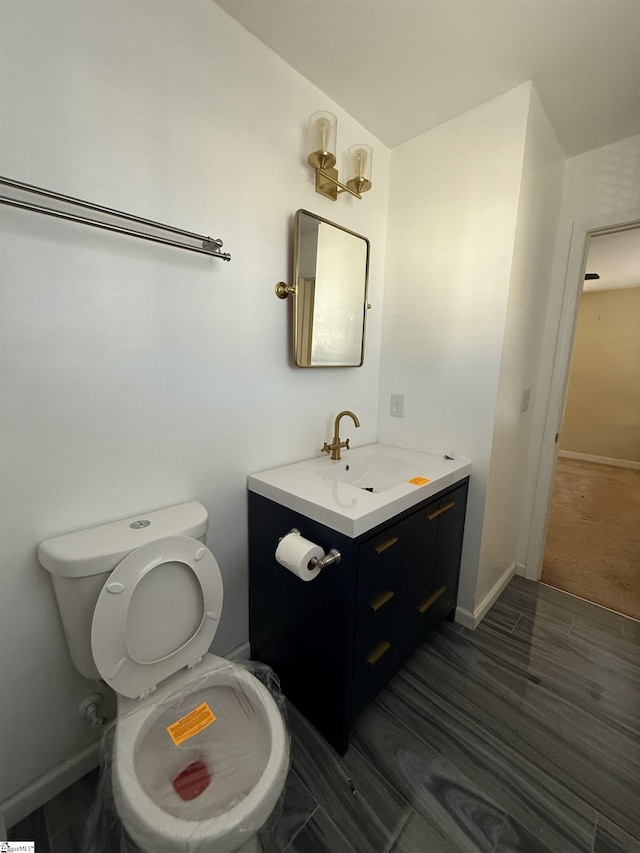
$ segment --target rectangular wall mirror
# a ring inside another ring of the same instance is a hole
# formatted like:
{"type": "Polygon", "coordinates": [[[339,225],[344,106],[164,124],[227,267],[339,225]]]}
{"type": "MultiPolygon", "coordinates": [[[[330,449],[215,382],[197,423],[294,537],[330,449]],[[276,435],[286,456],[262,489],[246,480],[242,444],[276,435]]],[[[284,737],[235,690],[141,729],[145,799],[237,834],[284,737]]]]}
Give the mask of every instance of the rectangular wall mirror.
{"type": "Polygon", "coordinates": [[[294,252],[294,354],[296,364],[301,367],[357,367],[363,365],[366,319],[369,258],[369,240],[347,229],[304,210],[296,212],[294,252]]]}

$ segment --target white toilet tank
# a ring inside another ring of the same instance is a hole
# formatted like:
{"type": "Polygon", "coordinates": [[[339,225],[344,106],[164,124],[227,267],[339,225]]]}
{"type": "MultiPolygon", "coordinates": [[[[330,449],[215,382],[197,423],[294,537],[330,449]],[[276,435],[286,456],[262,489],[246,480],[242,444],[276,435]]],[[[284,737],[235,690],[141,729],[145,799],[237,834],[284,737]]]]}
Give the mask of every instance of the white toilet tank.
{"type": "Polygon", "coordinates": [[[208,524],[208,512],[200,502],[193,501],[47,540],[39,544],[38,555],[39,561],[52,575],[53,584],[72,661],[79,672],[87,678],[97,679],[101,677],[94,662],[91,647],[91,632],[94,610],[100,593],[109,575],[128,554],[145,544],[168,536],[187,536],[204,542],[208,524]]]}

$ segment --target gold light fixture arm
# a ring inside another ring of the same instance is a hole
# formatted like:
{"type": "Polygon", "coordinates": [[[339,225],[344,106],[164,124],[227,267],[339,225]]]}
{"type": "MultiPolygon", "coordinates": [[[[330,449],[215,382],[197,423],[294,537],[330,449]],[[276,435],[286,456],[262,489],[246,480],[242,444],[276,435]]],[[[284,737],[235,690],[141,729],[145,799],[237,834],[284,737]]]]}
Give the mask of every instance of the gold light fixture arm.
{"type": "Polygon", "coordinates": [[[348,186],[340,182],[337,178],[338,173],[336,169],[330,169],[335,175],[330,174],[328,171],[318,168],[316,171],[316,191],[334,200],[343,192],[347,192],[359,199],[362,199],[362,195],[348,186]],[[331,186],[328,188],[326,184],[321,184],[319,180],[319,175],[330,182],[331,186]]]}

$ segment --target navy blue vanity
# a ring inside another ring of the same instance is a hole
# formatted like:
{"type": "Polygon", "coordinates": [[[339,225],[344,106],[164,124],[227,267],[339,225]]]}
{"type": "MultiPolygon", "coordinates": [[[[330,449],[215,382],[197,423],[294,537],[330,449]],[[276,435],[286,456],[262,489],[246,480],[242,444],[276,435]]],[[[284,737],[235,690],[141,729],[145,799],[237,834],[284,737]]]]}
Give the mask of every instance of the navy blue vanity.
{"type": "MultiPolygon", "coordinates": [[[[251,657],[269,664],[280,677],[282,691],[340,754],[347,750],[351,723],[441,620],[455,616],[470,467],[467,463],[454,463],[444,477],[422,478],[428,495],[418,502],[420,487],[408,490],[398,485],[376,494],[330,477],[340,463],[316,460],[297,465],[297,471],[313,462],[321,475],[323,498],[292,496],[290,482],[280,494],[270,472],[249,478],[249,537],[250,559],[249,606],[251,657]],[[312,581],[305,582],[278,563],[275,557],[278,541],[293,528],[327,552],[338,549],[341,561],[325,567],[312,581]],[[387,498],[387,519],[368,527],[382,496],[387,498]],[[329,515],[332,511],[351,516],[344,523],[329,515]],[[368,509],[369,521],[358,524],[368,509]],[[358,526],[369,528],[357,533],[358,526]]],[[[287,470],[296,474],[296,466],[287,466],[287,470]]]]}

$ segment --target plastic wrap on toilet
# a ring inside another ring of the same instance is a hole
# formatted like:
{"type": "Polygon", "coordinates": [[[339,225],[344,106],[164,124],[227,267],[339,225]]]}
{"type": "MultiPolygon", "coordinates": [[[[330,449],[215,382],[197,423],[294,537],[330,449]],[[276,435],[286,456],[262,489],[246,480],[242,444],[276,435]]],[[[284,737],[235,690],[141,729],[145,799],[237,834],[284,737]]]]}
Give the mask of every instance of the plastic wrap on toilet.
{"type": "MultiPolygon", "coordinates": [[[[126,744],[127,712],[120,709],[117,727],[113,721],[103,731],[101,750],[101,771],[96,798],[87,821],[83,848],[86,853],[212,853],[236,850],[257,833],[265,853],[280,853],[277,829],[284,797],[284,785],[289,767],[289,738],[286,728],[286,706],[276,676],[268,666],[251,661],[240,661],[216,667],[214,679],[210,670],[199,677],[197,667],[186,691],[160,691],[145,700],[145,709],[152,709],[132,743],[129,760],[113,762],[114,751],[126,744]],[[275,765],[269,726],[254,693],[266,689],[277,707],[286,741],[286,759],[275,765]],[[273,791],[254,812],[250,805],[273,772],[277,776],[273,791]],[[129,807],[133,794],[136,802],[134,815],[129,807]],[[223,828],[224,839],[214,837],[223,828]]],[[[131,702],[132,716],[139,712],[131,702]]]]}

